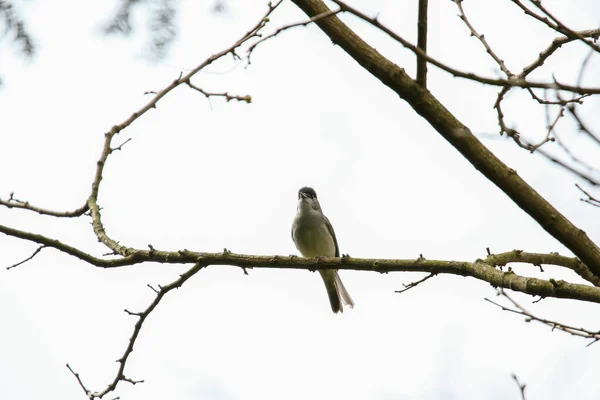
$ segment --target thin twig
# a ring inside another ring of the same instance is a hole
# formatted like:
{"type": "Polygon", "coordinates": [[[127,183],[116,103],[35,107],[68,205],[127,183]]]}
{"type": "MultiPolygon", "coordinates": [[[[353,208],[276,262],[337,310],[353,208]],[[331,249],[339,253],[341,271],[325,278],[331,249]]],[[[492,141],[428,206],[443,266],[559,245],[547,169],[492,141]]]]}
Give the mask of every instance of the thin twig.
{"type": "Polygon", "coordinates": [[[531,0],[532,3],[541,11],[555,23],[548,23],[547,19],[540,20],[548,26],[565,35],[569,37],[580,41],[584,43],[590,47],[594,51],[600,53],[600,48],[594,43],[588,40],[576,31],[571,30],[544,7],[541,0],[531,0]]]}
{"type": "Polygon", "coordinates": [[[87,204],[84,205],[74,210],[70,211],[58,211],[47,209],[32,205],[27,201],[23,201],[18,199],[14,197],[14,193],[10,193],[8,200],[0,199],[0,204],[8,208],[15,208],[28,210],[36,212],[39,214],[57,217],[62,217],[69,218],[78,217],[82,215],[89,210],[87,204]]]}
{"type": "Polygon", "coordinates": [[[46,247],[48,246],[44,245],[41,245],[34,251],[32,255],[25,259],[17,263],[7,267],[5,268],[8,270],[19,266],[34,258],[40,251],[46,247]]]}
{"type": "Polygon", "coordinates": [[[417,281],[412,282],[408,284],[403,284],[404,288],[405,289],[397,290],[394,292],[399,294],[407,291],[415,287],[433,277],[438,274],[434,273],[432,273],[417,281]]]}
{"type": "Polygon", "coordinates": [[[482,44],[485,47],[486,51],[493,59],[506,76],[509,78],[514,75],[506,66],[504,62],[491,48],[488,43],[483,34],[479,34],[470,22],[467,17],[462,6],[462,0],[453,0],[457,6],[460,12],[459,17],[465,24],[471,32],[471,35],[476,37],[482,44]]]}
{"type": "Polygon", "coordinates": [[[587,196],[587,199],[581,198],[580,200],[596,207],[600,207],[600,199],[593,196],[577,184],[574,185],[587,196]]]}
{"type": "Polygon", "coordinates": [[[521,400],[526,400],[525,390],[526,388],[526,384],[520,382],[516,374],[512,374],[512,377],[513,379],[516,383],[520,391],[521,396],[521,400]]]}
{"type": "Polygon", "coordinates": [[[227,103],[231,101],[231,100],[235,100],[248,103],[252,103],[252,99],[250,95],[246,95],[242,96],[229,94],[228,92],[214,93],[216,92],[208,92],[197,86],[188,81],[186,82],[189,87],[199,92],[204,95],[207,99],[211,97],[224,97],[227,103]]]}
{"type": "Polygon", "coordinates": [[[305,21],[297,22],[282,26],[269,35],[263,37],[248,47],[247,54],[249,60],[250,57],[255,48],[262,43],[278,35],[282,32],[295,27],[306,26],[310,24],[323,19],[337,14],[343,10],[339,9],[337,10],[329,10],[325,12],[315,16],[305,21]]]}
{"type": "Polygon", "coordinates": [[[133,312],[125,310],[128,314],[139,317],[135,325],[127,346],[122,356],[117,360],[119,367],[115,376],[111,383],[103,390],[99,392],[90,392],[83,384],[80,379],[78,374],[74,373],[68,365],[67,366],[76,377],[80,385],[84,390],[89,399],[101,398],[107,394],[115,390],[120,381],[125,381],[133,384],[142,383],[144,380],[134,380],[125,376],[124,372],[127,361],[133,350],[137,339],[144,323],[147,318],[158,305],[164,296],[169,292],[174,289],[180,288],[184,283],[206,265],[202,263],[197,263],[187,271],[180,275],[180,277],[171,283],[161,287],[156,293],[156,297],[143,312],[133,312]]]}
{"type": "Polygon", "coordinates": [[[525,321],[527,322],[536,321],[549,327],[553,330],[559,330],[572,335],[593,340],[586,346],[589,346],[600,340],[600,331],[593,331],[583,328],[579,328],[562,323],[538,317],[534,315],[518,303],[502,289],[498,289],[498,295],[507,299],[516,308],[511,308],[498,303],[486,298],[485,300],[494,305],[502,309],[502,310],[521,315],[526,317],[525,321]]]}

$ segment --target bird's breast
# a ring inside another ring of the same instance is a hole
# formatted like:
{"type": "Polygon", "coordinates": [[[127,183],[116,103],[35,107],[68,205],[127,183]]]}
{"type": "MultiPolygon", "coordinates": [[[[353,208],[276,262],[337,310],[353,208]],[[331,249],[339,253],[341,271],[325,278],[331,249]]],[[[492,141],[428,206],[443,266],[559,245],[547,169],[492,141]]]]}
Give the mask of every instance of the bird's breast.
{"type": "Polygon", "coordinates": [[[316,221],[303,221],[300,219],[296,221],[296,228],[293,233],[296,246],[300,252],[305,257],[316,257],[318,256],[335,257],[335,244],[332,236],[327,228],[325,221],[318,222],[316,221]]]}

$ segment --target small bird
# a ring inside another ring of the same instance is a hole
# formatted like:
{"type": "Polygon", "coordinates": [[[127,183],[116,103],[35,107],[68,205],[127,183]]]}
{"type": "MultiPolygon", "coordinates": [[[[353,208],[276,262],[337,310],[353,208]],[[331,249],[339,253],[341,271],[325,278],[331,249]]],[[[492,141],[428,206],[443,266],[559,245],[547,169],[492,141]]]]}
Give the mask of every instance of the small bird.
{"type": "MultiPolygon", "coordinates": [[[[339,249],[334,230],[329,220],[322,212],[315,190],[309,187],[302,187],[298,193],[298,201],[297,212],[292,227],[292,238],[297,248],[304,257],[340,257],[339,249]]],[[[343,312],[343,303],[353,309],[354,303],[338,275],[338,270],[318,270],[326,287],[333,313],[343,312]]]]}

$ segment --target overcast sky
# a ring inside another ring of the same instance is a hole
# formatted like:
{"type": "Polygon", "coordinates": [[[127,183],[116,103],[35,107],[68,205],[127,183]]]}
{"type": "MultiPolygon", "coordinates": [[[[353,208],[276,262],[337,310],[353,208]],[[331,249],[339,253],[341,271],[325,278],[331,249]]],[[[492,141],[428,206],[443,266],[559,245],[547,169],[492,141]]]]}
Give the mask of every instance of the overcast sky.
{"type": "MultiPolygon", "coordinates": [[[[131,142],[109,158],[99,199],[107,233],[126,246],[170,250],[223,251],[252,254],[298,254],[289,234],[300,186],[313,186],[337,234],[341,252],[355,257],[436,259],[470,261],[486,255],[486,246],[496,253],[513,250],[571,254],[475,169],[401,99],[364,70],[314,26],[285,32],[255,49],[250,67],[226,57],[198,75],[193,82],[204,89],[252,96],[252,104],[211,100],[185,87],[178,88],[115,139],[117,144],[131,138],[131,142]]],[[[198,273],[179,290],[169,293],[148,319],[126,367],[126,376],[146,381],[138,386],[122,383],[108,399],[326,399],[520,399],[512,373],[527,384],[528,399],[598,399],[599,348],[502,311],[482,299],[495,296],[494,288],[475,279],[441,275],[404,294],[393,293],[423,274],[344,272],[340,274],[357,307],[334,316],[319,275],[304,271],[250,270],[248,277],[237,267],[214,266],[198,273]]],[[[181,1],[178,39],[165,60],[152,62],[145,47],[148,39],[143,9],[134,16],[135,35],[127,39],[103,36],[101,28],[115,10],[115,2],[31,1],[19,5],[37,44],[37,56],[25,62],[7,36],[0,41],[0,136],[0,197],[16,196],[44,207],[65,210],[79,207],[87,198],[105,132],[150,101],[144,92],[161,89],[212,54],[226,48],[251,28],[265,11],[265,2],[228,1],[226,13],[211,13],[211,2],[181,1]]],[[[147,264],[104,271],[48,248],[27,264],[6,272],[5,267],[26,258],[37,246],[2,235],[0,239],[0,397],[13,400],[40,398],[82,399],[86,397],[64,364],[70,363],[91,390],[102,390],[113,378],[136,320],[122,310],[143,310],[154,297],[147,285],[167,284],[188,266],[147,264]]],[[[492,150],[595,241],[600,241],[600,211],[579,202],[578,180],[539,157],[518,149],[509,141],[491,138],[498,130],[492,106],[497,92],[429,67],[429,89],[492,150]]],[[[555,38],[540,25],[530,22],[509,1],[464,2],[465,12],[516,73],[555,38]]],[[[500,73],[462,23],[452,1],[431,0],[429,52],[454,66],[494,77],[500,73]]],[[[0,208],[0,224],[49,235],[98,255],[108,251],[96,241],[87,217],[63,221],[29,212],[0,208]]],[[[539,315],[599,330],[598,305],[548,299],[532,306],[531,297],[514,295],[539,315]]],[[[416,1],[380,1],[352,3],[380,19],[408,40],[416,42],[416,1]]],[[[544,112],[526,94],[515,90],[504,107],[508,120],[532,138],[544,137],[544,112]]],[[[599,27],[600,6],[592,0],[567,2],[545,1],[574,30],[599,27]]],[[[371,27],[348,16],[343,19],[386,56],[414,75],[414,56],[371,27]]],[[[567,47],[536,76],[573,78],[585,51],[577,45],[567,47]]],[[[592,147],[565,121],[561,128],[580,156],[597,165],[592,147]]],[[[515,265],[518,274],[582,281],[574,274],[547,266],[543,275],[533,265],[515,265]]],[[[273,14],[269,29],[307,17],[288,1],[273,14]]],[[[585,116],[600,112],[599,102],[589,102],[585,116]]],[[[588,73],[587,85],[600,85],[598,74],[588,73]]],[[[588,70],[600,68],[597,57],[588,70]]]]}

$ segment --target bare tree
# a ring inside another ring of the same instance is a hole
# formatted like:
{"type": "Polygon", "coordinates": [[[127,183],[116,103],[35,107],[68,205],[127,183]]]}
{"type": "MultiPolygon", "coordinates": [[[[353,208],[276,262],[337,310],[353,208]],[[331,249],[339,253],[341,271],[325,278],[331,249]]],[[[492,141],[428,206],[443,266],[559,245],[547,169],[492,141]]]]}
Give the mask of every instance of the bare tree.
{"type": "MultiPolygon", "coordinates": [[[[269,3],[264,15],[243,37],[226,49],[209,57],[186,74],[182,74],[160,91],[150,92],[151,98],[145,105],[107,131],[88,197],[74,210],[55,210],[42,207],[12,195],[0,201],[2,206],[59,218],[90,218],[94,235],[109,251],[103,255],[95,255],[51,237],[0,224],[0,232],[36,244],[36,250],[25,259],[7,268],[14,268],[30,260],[46,249],[52,248],[99,268],[122,268],[142,263],[185,264],[191,267],[171,283],[158,287],[149,287],[155,292],[155,299],[142,311],[125,311],[137,318],[127,346],[118,361],[119,365],[113,380],[102,390],[94,391],[88,388],[76,370],[67,365],[89,398],[101,398],[114,391],[121,382],[139,383],[126,375],[126,364],[146,319],[170,291],[180,287],[201,269],[211,265],[229,265],[243,268],[286,268],[312,270],[339,269],[378,272],[426,272],[428,276],[405,286],[404,292],[440,274],[470,276],[496,287],[510,305],[494,303],[503,309],[562,331],[597,342],[599,334],[591,329],[579,328],[535,316],[506,293],[506,289],[544,298],[550,297],[600,303],[600,249],[585,232],[576,226],[485,146],[469,127],[460,122],[428,89],[428,68],[438,68],[454,76],[498,88],[496,102],[489,105],[497,111],[498,134],[512,140],[519,148],[542,156],[571,172],[587,186],[580,186],[584,202],[598,207],[598,197],[589,187],[599,186],[598,166],[581,158],[570,149],[568,137],[575,134],[584,134],[600,156],[600,135],[591,122],[585,120],[582,108],[600,93],[600,87],[586,84],[586,67],[592,57],[598,57],[600,28],[573,30],[539,0],[528,2],[506,0],[556,34],[556,38],[517,71],[511,71],[477,26],[477,21],[471,21],[462,0],[455,0],[458,15],[464,23],[466,31],[480,42],[481,48],[497,65],[503,77],[491,77],[476,71],[465,71],[452,67],[452,60],[441,61],[427,53],[427,0],[419,0],[419,16],[415,26],[418,30],[418,44],[412,44],[386,26],[376,17],[371,17],[342,1],[334,0],[333,10],[320,0],[292,0],[307,16],[307,20],[271,28],[272,15],[282,2],[269,3]],[[106,164],[112,154],[123,149],[128,140],[120,140],[118,135],[155,107],[159,101],[180,86],[186,86],[208,98],[220,97],[228,101],[252,102],[250,95],[208,91],[192,82],[196,74],[212,63],[228,55],[249,62],[254,49],[288,29],[315,23],[326,37],[342,49],[366,70],[405,101],[466,159],[544,229],[572,252],[573,256],[563,256],[556,253],[541,254],[518,250],[497,254],[490,252],[478,260],[431,260],[420,257],[416,259],[361,259],[352,257],[307,259],[293,256],[236,254],[227,250],[217,253],[187,250],[167,251],[148,245],[147,249],[133,248],[106,233],[98,200],[106,164]],[[508,93],[514,90],[525,90],[535,102],[546,109],[547,127],[542,140],[535,141],[512,127],[503,109],[508,93]],[[413,79],[403,68],[384,57],[339,18],[349,14],[372,25],[415,54],[417,75],[413,79]],[[573,82],[529,78],[566,45],[580,45],[581,55],[579,76],[573,82]],[[555,265],[572,271],[584,280],[586,284],[557,280],[551,277],[544,279],[521,276],[505,265],[522,262],[540,268],[544,265],[555,265]],[[580,132],[559,133],[557,126],[564,118],[571,118],[580,132]]],[[[126,1],[121,22],[109,28],[115,30],[129,29],[125,18],[134,1],[126,1]]],[[[515,378],[524,399],[525,387],[515,378]]],[[[163,48],[170,38],[156,45],[163,48]]]]}

